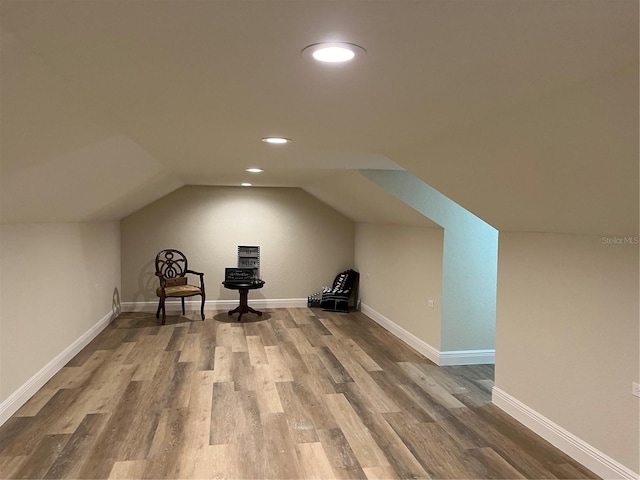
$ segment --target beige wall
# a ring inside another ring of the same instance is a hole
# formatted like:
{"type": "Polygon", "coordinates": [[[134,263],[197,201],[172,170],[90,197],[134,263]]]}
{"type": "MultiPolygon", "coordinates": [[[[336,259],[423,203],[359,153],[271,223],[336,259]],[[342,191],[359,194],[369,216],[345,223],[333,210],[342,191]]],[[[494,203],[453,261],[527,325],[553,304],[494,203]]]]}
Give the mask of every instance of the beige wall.
{"type": "Polygon", "coordinates": [[[496,386],[583,440],[636,472],[640,471],[638,452],[639,399],[631,395],[632,382],[639,380],[639,325],[638,245],[608,243],[599,236],[523,233],[500,233],[496,355],[496,386]]]}
{"type": "Polygon", "coordinates": [[[3,401],[63,351],[112,311],[114,292],[120,289],[120,247],[119,226],[117,222],[103,223],[33,224],[8,224],[0,226],[0,401],[3,401]]]}
{"type": "Polygon", "coordinates": [[[361,272],[360,289],[360,298],[361,302],[438,350],[440,349],[441,318],[442,255],[443,245],[443,229],[437,228],[368,224],[358,223],[356,227],[356,268],[361,272]],[[434,308],[427,308],[427,299],[434,299],[434,308]]]}
{"type": "Polygon", "coordinates": [[[237,266],[237,245],[259,245],[261,249],[261,276],[267,282],[264,288],[251,294],[251,298],[281,299],[304,298],[332,281],[338,272],[354,265],[354,223],[299,188],[258,188],[190,186],[179,189],[122,220],[122,298],[124,302],[156,302],[155,289],[157,285],[153,263],[157,252],[165,248],[177,248],[188,256],[190,268],[205,272],[207,300],[237,299],[237,292],[223,289],[224,267],[237,266]]]}

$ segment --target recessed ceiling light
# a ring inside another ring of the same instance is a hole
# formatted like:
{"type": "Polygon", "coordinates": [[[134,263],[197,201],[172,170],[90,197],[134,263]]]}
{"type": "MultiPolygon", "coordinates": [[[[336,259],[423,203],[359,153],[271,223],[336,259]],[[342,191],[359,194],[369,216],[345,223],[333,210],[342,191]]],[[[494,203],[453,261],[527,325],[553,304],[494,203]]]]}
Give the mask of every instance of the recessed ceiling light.
{"type": "Polygon", "coordinates": [[[291,139],[286,138],[282,137],[265,137],[261,139],[264,142],[272,144],[283,144],[290,143],[291,139]]]}
{"type": "Polygon", "coordinates": [[[367,52],[363,48],[355,44],[343,42],[323,42],[310,45],[304,48],[301,53],[304,55],[308,55],[318,61],[326,63],[340,63],[347,62],[367,52]]]}
{"type": "Polygon", "coordinates": [[[253,185],[251,183],[243,182],[242,184],[241,182],[241,186],[245,187],[249,187],[253,185]]]}
{"type": "Polygon", "coordinates": [[[257,168],[248,168],[244,171],[246,171],[250,173],[260,173],[264,171],[263,169],[257,168]]]}

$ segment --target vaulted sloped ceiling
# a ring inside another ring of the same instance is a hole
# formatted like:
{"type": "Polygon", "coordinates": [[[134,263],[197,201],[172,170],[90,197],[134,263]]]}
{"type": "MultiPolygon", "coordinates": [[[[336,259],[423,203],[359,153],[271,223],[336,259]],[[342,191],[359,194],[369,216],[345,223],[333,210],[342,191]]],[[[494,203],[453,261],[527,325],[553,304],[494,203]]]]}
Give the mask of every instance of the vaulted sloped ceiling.
{"type": "Polygon", "coordinates": [[[178,177],[118,128],[111,125],[100,109],[96,108],[77,91],[74,84],[55,72],[42,58],[31,51],[13,35],[3,30],[1,48],[1,130],[2,140],[0,153],[1,169],[0,209],[3,223],[72,222],[119,218],[182,185],[178,177]]]}
{"type": "Polygon", "coordinates": [[[330,1],[211,2],[198,0],[161,0],[156,2],[61,0],[0,1],[1,50],[0,116],[1,210],[3,222],[75,221],[118,219],[184,184],[233,185],[250,180],[254,185],[301,187],[358,221],[430,225],[353,171],[360,169],[404,168],[499,229],[604,234],[635,234],[638,229],[638,4],[636,0],[568,1],[459,0],[338,2],[330,1]],[[327,68],[299,54],[307,44],[340,38],[363,46],[368,53],[353,64],[327,68]],[[259,138],[276,133],[295,140],[284,148],[265,145],[259,138]],[[266,172],[249,178],[245,167],[263,167],[266,172]]]}

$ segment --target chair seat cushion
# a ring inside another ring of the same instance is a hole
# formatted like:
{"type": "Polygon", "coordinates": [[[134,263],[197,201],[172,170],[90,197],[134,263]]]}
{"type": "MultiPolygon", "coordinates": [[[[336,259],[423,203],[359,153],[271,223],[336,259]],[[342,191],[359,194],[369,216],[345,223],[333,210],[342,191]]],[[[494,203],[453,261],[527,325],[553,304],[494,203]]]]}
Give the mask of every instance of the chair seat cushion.
{"type": "MultiPolygon", "coordinates": [[[[165,287],[165,293],[167,297],[180,297],[194,295],[203,293],[199,287],[188,285],[176,285],[178,286],[165,287]]],[[[157,296],[160,297],[161,295],[161,288],[157,288],[156,291],[157,296]]]]}

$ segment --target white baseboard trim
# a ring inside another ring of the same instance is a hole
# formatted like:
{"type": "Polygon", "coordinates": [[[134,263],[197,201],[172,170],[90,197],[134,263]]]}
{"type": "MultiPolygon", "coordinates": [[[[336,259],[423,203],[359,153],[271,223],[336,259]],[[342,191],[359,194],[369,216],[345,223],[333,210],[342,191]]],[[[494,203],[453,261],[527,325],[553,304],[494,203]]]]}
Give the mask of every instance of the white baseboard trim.
{"type": "Polygon", "coordinates": [[[440,351],[393,322],[389,319],[362,302],[361,305],[361,312],[368,316],[377,323],[433,362],[440,366],[491,364],[495,363],[495,350],[475,350],[453,351],[440,351]]]}
{"type": "Polygon", "coordinates": [[[433,362],[439,365],[440,358],[440,354],[439,350],[435,348],[413,334],[409,332],[367,305],[361,302],[360,304],[361,312],[367,316],[394,335],[433,362]]]}
{"type": "Polygon", "coordinates": [[[102,331],[106,328],[113,319],[117,316],[117,312],[110,312],[104,316],[92,327],[55,357],[0,404],[0,425],[2,425],[61,369],[102,331]]]}
{"type": "Polygon", "coordinates": [[[601,477],[607,479],[617,479],[640,480],[640,475],[621,464],[547,418],[497,387],[493,387],[492,394],[492,402],[498,407],[565,453],[601,477]]]}
{"type": "Polygon", "coordinates": [[[452,351],[440,351],[440,359],[439,366],[465,365],[490,364],[495,364],[495,349],[487,349],[485,350],[474,350],[452,351]]]}
{"type": "MultiPolygon", "coordinates": [[[[303,298],[275,299],[249,299],[249,305],[254,308],[258,309],[279,308],[298,308],[307,307],[307,297],[303,298]]],[[[156,301],[121,302],[122,312],[157,312],[158,301],[156,301]]],[[[205,310],[229,310],[238,306],[238,300],[205,300],[205,310]]],[[[177,301],[166,301],[166,308],[167,313],[176,313],[181,311],[181,303],[178,299],[177,301]]],[[[185,300],[185,310],[200,310],[201,301],[195,300],[185,300]]]]}

